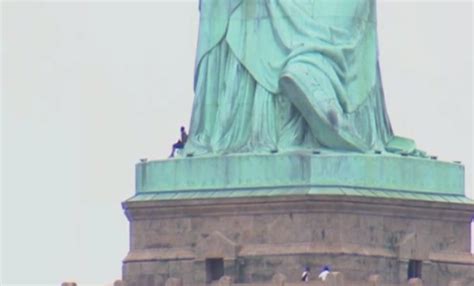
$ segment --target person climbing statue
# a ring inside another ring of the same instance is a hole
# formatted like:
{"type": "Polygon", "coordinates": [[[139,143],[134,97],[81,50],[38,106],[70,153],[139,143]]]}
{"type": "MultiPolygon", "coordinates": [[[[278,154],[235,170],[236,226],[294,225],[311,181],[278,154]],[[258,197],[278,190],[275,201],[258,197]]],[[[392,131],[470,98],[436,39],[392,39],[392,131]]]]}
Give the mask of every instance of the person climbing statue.
{"type": "Polygon", "coordinates": [[[169,158],[173,158],[175,153],[176,149],[183,149],[187,141],[188,136],[186,132],[185,127],[181,126],[180,130],[181,134],[181,138],[174,144],[172,146],[172,151],[169,157],[169,158]]]}

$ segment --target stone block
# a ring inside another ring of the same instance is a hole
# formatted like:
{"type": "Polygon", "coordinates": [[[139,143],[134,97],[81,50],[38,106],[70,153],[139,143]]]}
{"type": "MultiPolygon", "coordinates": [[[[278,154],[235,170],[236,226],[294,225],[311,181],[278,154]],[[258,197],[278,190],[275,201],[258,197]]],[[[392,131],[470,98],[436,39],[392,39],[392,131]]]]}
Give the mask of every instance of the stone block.
{"type": "Polygon", "coordinates": [[[430,251],[431,241],[428,237],[425,237],[416,232],[412,232],[407,234],[403,236],[398,245],[398,254],[399,258],[408,260],[409,259],[424,260],[428,260],[430,251]]]}
{"type": "Polygon", "coordinates": [[[193,272],[192,270],[193,278],[193,282],[197,284],[202,284],[206,283],[206,264],[204,260],[200,261],[194,261],[193,266],[193,272]]]}
{"type": "Polygon", "coordinates": [[[237,277],[238,273],[238,265],[237,261],[232,259],[233,260],[224,260],[224,275],[231,277],[237,277]]]}
{"type": "Polygon", "coordinates": [[[170,277],[172,278],[168,278],[165,284],[165,286],[183,286],[182,279],[178,278],[170,277]]]}
{"type": "Polygon", "coordinates": [[[419,278],[412,278],[408,280],[408,286],[423,286],[423,281],[419,278]]]}
{"type": "Polygon", "coordinates": [[[169,270],[169,266],[168,263],[162,262],[153,262],[148,261],[144,262],[140,262],[139,264],[140,268],[140,273],[145,274],[151,275],[160,274],[168,274],[169,270]]]}
{"type": "Polygon", "coordinates": [[[124,281],[120,280],[115,280],[113,284],[113,286],[126,286],[124,281]]]}
{"type": "Polygon", "coordinates": [[[372,286],[380,286],[381,284],[381,279],[379,275],[373,274],[375,275],[371,275],[368,280],[369,284],[367,285],[372,286]]]}
{"type": "Polygon", "coordinates": [[[327,277],[326,281],[328,286],[345,286],[345,283],[344,276],[342,273],[338,272],[330,272],[327,277]]]}
{"type": "Polygon", "coordinates": [[[207,258],[218,258],[218,257],[226,259],[235,259],[237,255],[237,245],[232,241],[226,237],[220,232],[214,231],[210,236],[206,238],[199,241],[195,248],[196,258],[200,260],[204,260],[207,258]]]}
{"type": "Polygon", "coordinates": [[[274,275],[272,279],[272,286],[284,286],[286,283],[287,278],[286,277],[284,274],[278,273],[274,275]]]}
{"type": "Polygon", "coordinates": [[[464,282],[466,281],[459,280],[455,279],[457,280],[451,280],[448,285],[449,286],[463,286],[468,285],[464,282]]]}
{"type": "Polygon", "coordinates": [[[266,282],[270,281],[275,273],[275,264],[281,263],[281,257],[262,257],[256,256],[258,257],[253,257],[246,259],[246,263],[241,269],[244,277],[238,275],[244,279],[240,280],[239,278],[239,282],[244,282],[259,283],[266,282]]]}
{"type": "Polygon", "coordinates": [[[280,215],[274,217],[269,223],[265,225],[266,232],[269,234],[269,240],[266,242],[273,243],[284,243],[290,241],[295,241],[296,236],[299,234],[298,230],[296,227],[297,225],[293,223],[292,219],[287,215],[280,215]]]}
{"type": "Polygon", "coordinates": [[[161,284],[155,275],[151,274],[138,274],[136,277],[136,283],[134,284],[131,283],[131,286],[151,285],[161,285],[161,284]]]}
{"type": "MultiPolygon", "coordinates": [[[[254,218],[251,216],[247,216],[238,215],[234,216],[228,216],[221,221],[220,225],[224,231],[222,233],[231,240],[238,244],[242,243],[244,241],[252,241],[254,236],[253,228],[254,222],[254,218]]],[[[218,228],[214,228],[208,232],[211,233],[218,228]]],[[[209,223],[200,225],[204,226],[210,224],[209,223]]]]}
{"type": "Polygon", "coordinates": [[[139,241],[136,241],[144,248],[167,248],[188,245],[192,239],[188,236],[191,231],[191,223],[190,218],[172,218],[170,219],[162,220],[144,221],[141,227],[143,236],[141,236],[139,241]]]}
{"type": "Polygon", "coordinates": [[[233,278],[229,276],[224,276],[220,278],[218,282],[218,286],[231,286],[233,283],[233,278]]]}

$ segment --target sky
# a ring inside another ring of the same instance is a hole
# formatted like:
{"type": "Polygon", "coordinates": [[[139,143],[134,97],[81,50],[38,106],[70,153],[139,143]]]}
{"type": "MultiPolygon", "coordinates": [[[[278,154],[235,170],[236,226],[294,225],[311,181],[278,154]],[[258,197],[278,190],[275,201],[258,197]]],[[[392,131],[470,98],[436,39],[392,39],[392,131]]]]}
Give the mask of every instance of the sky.
{"type": "MultiPolygon", "coordinates": [[[[134,165],[140,158],[165,159],[169,154],[171,144],[179,138],[179,126],[189,124],[193,95],[192,85],[198,24],[197,1],[148,1],[144,2],[86,1],[40,2],[2,1],[1,92],[1,265],[0,280],[3,285],[58,285],[64,281],[75,281],[85,285],[105,285],[121,277],[121,262],[128,252],[128,223],[120,204],[134,194],[134,165]]],[[[466,168],[466,190],[472,198],[473,88],[473,56],[472,3],[468,1],[378,1],[378,21],[380,60],[387,107],[394,131],[399,135],[415,139],[419,148],[446,161],[462,161],[466,168]]]]}

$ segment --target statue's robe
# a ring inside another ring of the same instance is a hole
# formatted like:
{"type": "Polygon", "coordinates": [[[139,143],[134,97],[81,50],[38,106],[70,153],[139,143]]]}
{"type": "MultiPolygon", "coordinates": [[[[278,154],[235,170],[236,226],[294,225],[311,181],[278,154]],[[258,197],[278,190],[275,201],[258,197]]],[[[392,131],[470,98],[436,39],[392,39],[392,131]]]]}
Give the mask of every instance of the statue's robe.
{"type": "Polygon", "coordinates": [[[374,0],[202,0],[199,7],[201,13],[195,77],[195,98],[186,153],[222,153],[265,152],[276,149],[284,150],[325,148],[329,150],[366,152],[373,150],[384,150],[392,142],[393,150],[414,152],[414,143],[409,140],[395,140],[386,114],[377,56],[376,12],[374,0]]]}

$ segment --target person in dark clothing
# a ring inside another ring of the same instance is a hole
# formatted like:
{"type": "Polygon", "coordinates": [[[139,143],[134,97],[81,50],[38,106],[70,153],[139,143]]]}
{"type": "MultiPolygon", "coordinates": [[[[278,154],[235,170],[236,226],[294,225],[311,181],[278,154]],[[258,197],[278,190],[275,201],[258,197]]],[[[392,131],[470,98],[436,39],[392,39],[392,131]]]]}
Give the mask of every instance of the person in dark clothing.
{"type": "Polygon", "coordinates": [[[170,156],[169,156],[170,158],[174,157],[174,152],[175,154],[176,149],[183,149],[186,142],[188,138],[188,136],[185,130],[185,127],[182,126],[180,129],[181,135],[181,139],[176,142],[176,143],[172,145],[172,151],[170,156]]]}
{"type": "Polygon", "coordinates": [[[307,266],[306,266],[303,273],[302,272],[301,281],[306,282],[310,281],[309,280],[310,268],[307,266]]]}

